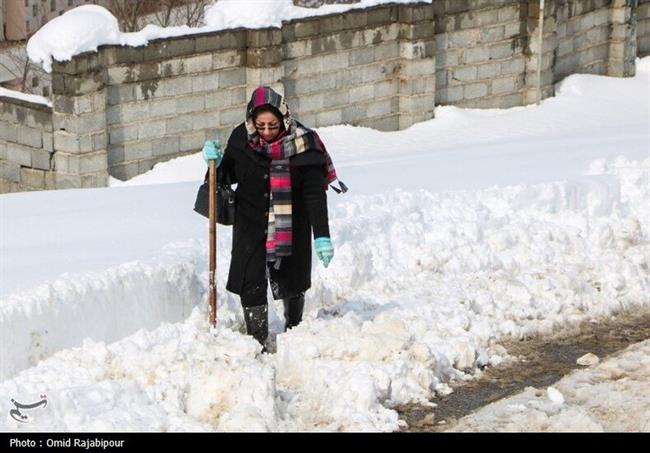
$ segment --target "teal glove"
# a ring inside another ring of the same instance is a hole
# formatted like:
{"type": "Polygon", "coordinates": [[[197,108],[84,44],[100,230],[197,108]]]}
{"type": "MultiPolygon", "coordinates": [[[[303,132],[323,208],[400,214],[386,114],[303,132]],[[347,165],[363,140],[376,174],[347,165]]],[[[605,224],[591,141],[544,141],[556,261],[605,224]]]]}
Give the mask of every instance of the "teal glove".
{"type": "Polygon", "coordinates": [[[317,256],[322,262],[326,269],[334,255],[334,250],[331,241],[330,237],[320,237],[314,239],[314,245],[317,256]]]}
{"type": "Polygon", "coordinates": [[[216,165],[218,168],[223,158],[224,153],[221,149],[221,144],[219,140],[210,140],[206,141],[202,150],[203,157],[207,164],[211,160],[215,160],[216,165]]]}

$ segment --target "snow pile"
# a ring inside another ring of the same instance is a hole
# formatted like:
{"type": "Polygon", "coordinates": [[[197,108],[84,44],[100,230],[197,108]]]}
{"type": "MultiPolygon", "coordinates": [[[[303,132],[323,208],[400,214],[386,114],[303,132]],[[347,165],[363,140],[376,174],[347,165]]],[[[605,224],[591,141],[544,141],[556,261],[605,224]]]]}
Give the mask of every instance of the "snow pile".
{"type": "Polygon", "coordinates": [[[259,348],[254,340],[225,329],[210,333],[205,329],[204,316],[195,310],[185,323],[165,324],[151,332],[143,330],[108,346],[102,342],[85,341],[82,347],[63,351],[36,367],[2,383],[0,393],[3,408],[12,399],[21,402],[31,402],[39,393],[33,394],[34,389],[47,396],[49,405],[44,409],[31,411],[32,423],[22,424],[7,417],[0,422],[0,430],[61,431],[143,431],[268,430],[276,429],[274,398],[274,370],[255,359],[255,353],[259,348]]]}
{"type": "MultiPolygon", "coordinates": [[[[88,51],[96,51],[99,46],[105,44],[116,44],[125,45],[128,41],[120,33],[117,19],[105,8],[95,5],[84,5],[68,11],[62,15],[48,22],[31,37],[27,44],[27,52],[30,59],[33,63],[41,64],[46,72],[52,72],[52,59],[59,61],[68,61],[75,55],[88,51]]],[[[135,41],[130,41],[131,45],[137,45],[135,41]]],[[[138,45],[147,44],[142,42],[138,45]]]]}
{"type": "Polygon", "coordinates": [[[502,400],[482,408],[475,413],[461,419],[451,431],[462,432],[476,431],[489,432],[576,432],[650,432],[650,340],[631,346],[615,356],[592,368],[573,372],[545,391],[530,387],[518,395],[502,400]]]}
{"type": "MultiPolygon", "coordinates": [[[[387,431],[399,428],[394,406],[446,394],[454,383],[481,374],[480,369],[510,359],[499,343],[505,336],[524,337],[625,310],[648,309],[650,286],[650,162],[647,126],[649,76],[646,58],[633,80],[575,75],[563,94],[536,107],[489,112],[448,109],[437,119],[393,134],[343,126],[321,130],[342,178],[353,189],[344,196],[329,195],[330,223],[336,254],[328,270],[315,260],[303,324],[284,334],[280,301],[270,305],[271,343],[278,347],[275,355],[259,355],[260,347],[245,335],[239,299],[223,290],[230,258],[231,228],[218,227],[219,329],[210,333],[206,322],[207,262],[207,222],[191,210],[204,167],[199,154],[169,162],[136,181],[144,184],[162,183],[195,173],[194,182],[125,187],[0,195],[0,336],[1,352],[0,412],[9,413],[11,397],[26,404],[47,393],[49,405],[24,424],[0,418],[0,430],[270,430],[387,431]]],[[[580,417],[578,412],[556,412],[574,401],[571,391],[559,385],[542,393],[544,416],[580,417]]],[[[549,426],[539,413],[530,416],[549,426]]],[[[608,427],[589,414],[596,426],[608,427]]]]}
{"type": "Polygon", "coordinates": [[[72,9],[48,22],[31,37],[27,45],[28,56],[33,63],[42,64],[45,71],[51,72],[53,59],[59,61],[68,61],[75,55],[88,51],[96,51],[100,45],[145,46],[150,40],[164,38],[211,32],[237,27],[256,28],[281,27],[282,21],[329,14],[339,14],[354,9],[359,9],[389,3],[419,3],[413,0],[362,0],[358,3],[339,5],[325,5],[319,8],[304,8],[293,5],[292,0],[273,0],[272,4],[267,0],[220,0],[206,8],[204,17],[205,25],[198,27],[179,26],[173,27],[162,27],[151,24],[147,25],[139,32],[126,33],[120,32],[117,19],[106,9],[97,5],[85,5],[72,9]]]}
{"type": "MultiPolygon", "coordinates": [[[[234,331],[244,331],[237,298],[225,296],[219,309],[220,329],[216,339],[207,336],[204,309],[208,275],[203,267],[182,267],[181,262],[205,263],[206,243],[179,244],[171,254],[184,270],[175,277],[137,268],[133,278],[115,278],[126,282],[124,292],[97,284],[79,298],[89,307],[85,313],[75,309],[76,299],[60,299],[61,306],[45,304],[52,293],[43,294],[37,307],[45,319],[61,310],[92,319],[96,328],[119,325],[128,317],[141,326],[159,309],[142,302],[177,299],[178,306],[200,306],[188,321],[127,337],[116,344],[115,360],[132,363],[133,370],[113,373],[103,361],[97,375],[61,379],[60,388],[49,371],[60,358],[59,354],[1,384],[0,391],[24,395],[47,390],[52,406],[65,403],[70,388],[82,387],[82,393],[124,393],[124,400],[142,401],[137,422],[127,417],[138,429],[157,430],[171,429],[348,430],[395,430],[398,426],[393,406],[413,401],[425,402],[437,394],[447,393],[452,380],[470,378],[480,367],[498,364],[508,356],[498,343],[506,334],[518,337],[551,332],[558,327],[648,304],[649,218],[642,218],[650,191],[650,161],[621,160],[599,167],[607,172],[572,181],[444,193],[395,191],[372,196],[351,196],[333,207],[331,227],[337,248],[336,256],[327,271],[314,262],[313,289],[308,292],[304,323],[277,338],[277,354],[256,360],[257,345],[234,331]],[[191,354],[162,346],[149,364],[150,348],[181,342],[186,329],[197,332],[193,347],[217,350],[233,359],[257,364],[262,370],[234,366],[220,379],[209,380],[191,354]],[[195,386],[216,398],[175,399],[171,409],[158,395],[160,386],[172,393],[195,386]],[[140,344],[148,334],[154,338],[133,358],[121,345],[140,344]],[[190,418],[186,425],[178,419],[178,407],[185,407],[190,418]],[[147,292],[166,279],[170,284],[147,296],[147,292]],[[252,346],[238,349],[223,336],[252,346]],[[116,299],[116,309],[106,310],[110,299],[116,299]],[[175,363],[177,374],[169,374],[168,363],[175,363]],[[247,401],[251,404],[236,408],[233,401],[247,401]],[[186,291],[172,289],[186,280],[186,291]],[[188,385],[188,374],[199,376],[188,385]],[[160,418],[159,410],[171,415],[160,418]]],[[[77,319],[49,324],[52,343],[66,332],[68,341],[80,344],[88,332],[77,326],[77,319]]],[[[90,413],[98,420],[114,419],[116,413],[102,399],[80,410],[82,417],[90,413]]],[[[88,343],[78,352],[62,352],[73,368],[94,368],[86,362],[88,343]]],[[[227,268],[230,235],[219,234],[219,269],[227,268]]],[[[3,306],[3,328],[20,336],[20,330],[12,330],[15,305],[3,306]]],[[[282,332],[278,303],[271,306],[271,326],[274,333],[282,332]]],[[[80,429],[84,423],[63,419],[55,423],[56,429],[80,429]]],[[[161,268],[174,274],[174,267],[159,259],[161,268]]],[[[89,425],[103,429],[119,429],[121,425],[89,425]]],[[[222,295],[225,275],[222,271],[218,283],[222,295]]],[[[178,321],[180,313],[163,320],[178,321]]]]}

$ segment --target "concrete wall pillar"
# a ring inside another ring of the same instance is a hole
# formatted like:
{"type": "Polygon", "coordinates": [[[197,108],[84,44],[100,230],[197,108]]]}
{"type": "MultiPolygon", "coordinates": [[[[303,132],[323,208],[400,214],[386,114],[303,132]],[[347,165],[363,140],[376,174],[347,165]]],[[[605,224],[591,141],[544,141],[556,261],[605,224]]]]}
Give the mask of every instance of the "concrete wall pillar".
{"type": "Polygon", "coordinates": [[[608,70],[607,75],[612,76],[623,77],[634,76],[635,72],[635,59],[637,55],[636,20],[636,14],[638,6],[638,0],[612,0],[610,13],[611,29],[609,48],[608,70]]]}
{"type": "Polygon", "coordinates": [[[53,66],[53,92],[54,182],[55,188],[101,187],[107,185],[108,181],[106,102],[106,83],[107,75],[98,53],[91,52],[81,55],[66,63],[55,62],[53,66]]]}

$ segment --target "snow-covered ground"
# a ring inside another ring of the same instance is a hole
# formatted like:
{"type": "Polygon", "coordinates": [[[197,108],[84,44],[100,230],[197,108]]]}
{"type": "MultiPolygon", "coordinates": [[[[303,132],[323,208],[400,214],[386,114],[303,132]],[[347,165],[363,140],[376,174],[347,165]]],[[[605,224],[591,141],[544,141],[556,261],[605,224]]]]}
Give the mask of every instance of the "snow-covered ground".
{"type": "MultiPolygon", "coordinates": [[[[504,110],[466,110],[450,107],[437,108],[436,119],[390,134],[345,125],[319,129],[343,180],[352,190],[345,195],[329,194],[331,230],[336,254],[328,270],[316,261],[303,324],[276,338],[277,354],[260,356],[257,344],[244,334],[239,300],[224,290],[230,250],[230,228],[218,227],[218,328],[210,332],[206,319],[207,265],[207,222],[191,210],[205,167],[199,154],[160,164],[147,174],[109,188],[0,195],[0,410],[6,415],[12,409],[11,398],[27,404],[45,393],[49,404],[30,413],[30,423],[20,424],[7,415],[0,418],[0,430],[82,431],[127,430],[397,430],[396,404],[427,400],[449,391],[454,380],[470,378],[480,366],[500,364],[508,355],[498,344],[503,337],[553,332],[557,328],[631,308],[648,308],[650,290],[650,58],[638,62],[637,77],[625,79],[575,74],[560,84],[557,96],[537,106],[504,110]]],[[[283,330],[280,305],[271,305],[271,328],[275,334],[283,330]]]]}
{"type": "Polygon", "coordinates": [[[600,364],[583,370],[578,370],[565,377],[552,386],[544,389],[529,388],[515,396],[493,403],[462,419],[449,431],[466,432],[472,431],[497,432],[545,431],[550,432],[650,432],[650,339],[631,346],[600,364]]]}

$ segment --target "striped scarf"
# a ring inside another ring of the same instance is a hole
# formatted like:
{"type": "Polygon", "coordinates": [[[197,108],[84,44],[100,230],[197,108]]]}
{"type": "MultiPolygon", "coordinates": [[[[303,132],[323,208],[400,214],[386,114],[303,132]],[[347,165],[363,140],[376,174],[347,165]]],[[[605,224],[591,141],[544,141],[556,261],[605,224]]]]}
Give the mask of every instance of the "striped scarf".
{"type": "MultiPolygon", "coordinates": [[[[248,147],[270,159],[270,182],[269,213],[266,246],[267,261],[271,262],[285,256],[290,256],[292,252],[292,193],[290,169],[290,158],[308,150],[316,150],[325,154],[325,162],[327,174],[326,186],[337,179],[336,173],[332,160],[323,143],[315,131],[297,125],[296,121],[291,118],[289,110],[282,96],[269,87],[260,86],[253,93],[250,101],[247,106],[246,125],[248,136],[248,147]],[[270,105],[279,111],[283,118],[284,130],[273,142],[268,143],[258,134],[254,124],[253,113],[256,108],[265,105],[270,105]]],[[[343,183],[339,183],[344,193],[347,189],[343,183]]]]}

